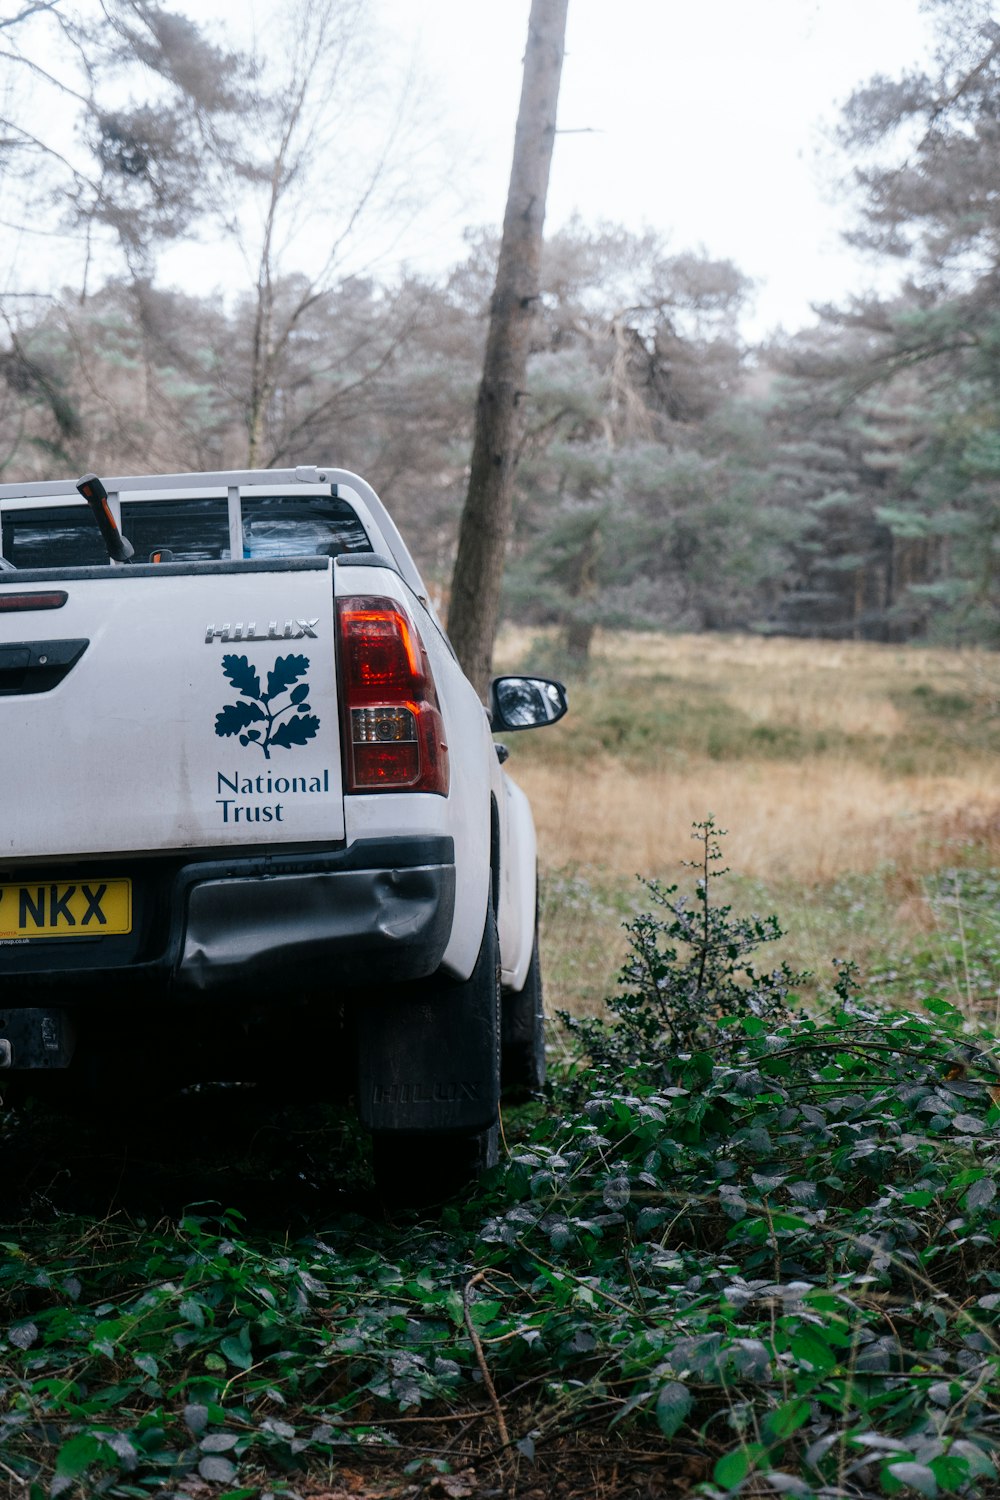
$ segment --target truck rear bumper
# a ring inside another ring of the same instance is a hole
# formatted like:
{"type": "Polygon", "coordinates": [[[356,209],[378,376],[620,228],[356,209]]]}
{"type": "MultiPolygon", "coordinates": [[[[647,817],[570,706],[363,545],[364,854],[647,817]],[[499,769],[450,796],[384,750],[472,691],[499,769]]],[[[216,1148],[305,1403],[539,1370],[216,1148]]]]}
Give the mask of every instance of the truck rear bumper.
{"type": "MultiPolygon", "coordinates": [[[[120,937],[56,938],[0,947],[0,977],[6,1006],[60,1003],[122,1002],[137,1013],[159,1000],[196,1003],[217,997],[248,1003],[305,995],[336,1000],[339,991],[360,985],[395,983],[429,976],[439,967],[450,937],[455,907],[454,843],[450,837],[410,837],[361,840],[340,848],[222,856],[211,859],[115,862],[114,872],[131,878],[136,907],[132,933],[120,937]]],[[[94,878],[84,866],[58,872],[70,879],[94,878]]]]}
{"type": "Polygon", "coordinates": [[[372,860],[375,850],[352,845],[341,862],[309,870],[254,874],[235,869],[229,861],[215,874],[202,867],[181,874],[191,878],[175,979],[183,989],[202,992],[221,986],[258,986],[267,975],[284,984],[326,979],[345,984],[400,981],[427,976],[438,967],[448,941],[454,907],[455,875],[452,850],[427,850],[421,844],[451,844],[451,840],[424,840],[414,847],[395,839],[372,860]],[[367,864],[355,868],[360,854],[367,864]]]}

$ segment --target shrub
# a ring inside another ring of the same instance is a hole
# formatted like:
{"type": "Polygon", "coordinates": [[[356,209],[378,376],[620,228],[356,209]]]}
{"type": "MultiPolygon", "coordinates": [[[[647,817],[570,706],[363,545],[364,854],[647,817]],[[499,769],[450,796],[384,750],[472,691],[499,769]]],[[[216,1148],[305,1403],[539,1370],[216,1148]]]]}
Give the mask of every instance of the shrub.
{"type": "Polygon", "coordinates": [[[793,986],[809,976],[793,974],[784,963],[771,971],[757,970],[750,958],[761,946],[784,936],[776,916],[735,917],[731,905],[716,905],[713,886],[729,872],[723,867],[720,840],[725,834],[711,817],[694,825],[693,837],[701,843],[701,858],[684,864],[697,872],[693,904],[675,885],[664,888],[657,880],[644,882],[653,907],[624,925],[630,936],[630,954],[620,973],[617,991],[606,1002],[614,1024],[598,1019],[578,1019],[563,1013],[561,1017],[605,1085],[615,1086],[634,1068],[650,1081],[667,1081],[683,1057],[708,1049],[722,1059],[743,1045],[742,1021],[751,1019],[770,1029],[791,1021],[790,997],[793,986]]]}

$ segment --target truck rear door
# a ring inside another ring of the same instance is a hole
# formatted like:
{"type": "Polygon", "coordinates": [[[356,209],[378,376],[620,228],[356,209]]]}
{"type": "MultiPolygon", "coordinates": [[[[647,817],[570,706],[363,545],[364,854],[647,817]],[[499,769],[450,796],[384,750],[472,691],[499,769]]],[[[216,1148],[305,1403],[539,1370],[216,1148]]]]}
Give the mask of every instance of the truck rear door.
{"type": "Polygon", "coordinates": [[[310,557],[143,565],[124,568],[101,566],[0,572],[0,738],[2,765],[0,856],[6,868],[16,860],[135,851],[148,852],[338,841],[345,836],[334,645],[332,558],[310,557]]]}

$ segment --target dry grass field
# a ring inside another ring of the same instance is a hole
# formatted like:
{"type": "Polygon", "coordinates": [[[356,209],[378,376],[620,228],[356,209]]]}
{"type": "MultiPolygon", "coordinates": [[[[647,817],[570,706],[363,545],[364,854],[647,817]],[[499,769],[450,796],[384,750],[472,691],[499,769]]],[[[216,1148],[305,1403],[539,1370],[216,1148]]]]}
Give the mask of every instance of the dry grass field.
{"type": "MultiPolygon", "coordinates": [[[[606,633],[598,638],[589,676],[570,685],[571,717],[544,734],[510,738],[510,770],[531,797],[539,830],[543,883],[543,925],[550,1006],[586,1011],[601,1003],[626,948],[620,921],[644,902],[637,876],[684,882],[692,822],[711,814],[728,833],[724,846],[732,877],[722,895],[737,907],[777,913],[789,935],[777,956],[827,977],[832,957],[854,957],[878,983],[906,986],[906,971],[938,946],[939,976],[962,1002],[994,1005],[992,966],[970,965],[969,941],[986,942],[1000,922],[988,895],[950,871],[989,872],[1000,863],[1000,658],[990,653],[771,638],[606,633]]],[[[525,669],[550,655],[549,643],[525,632],[507,632],[497,652],[501,667],[525,669]]]]}

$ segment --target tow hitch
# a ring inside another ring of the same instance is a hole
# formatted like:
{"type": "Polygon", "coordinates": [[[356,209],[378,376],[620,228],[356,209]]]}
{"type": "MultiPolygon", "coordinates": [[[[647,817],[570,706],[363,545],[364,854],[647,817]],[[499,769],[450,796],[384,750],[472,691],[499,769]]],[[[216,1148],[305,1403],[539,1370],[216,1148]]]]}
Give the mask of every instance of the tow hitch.
{"type": "Polygon", "coordinates": [[[11,1070],[67,1068],[71,1062],[75,1045],[75,1028],[66,1012],[58,1009],[19,1008],[0,1013],[0,1069],[11,1070]]]}

